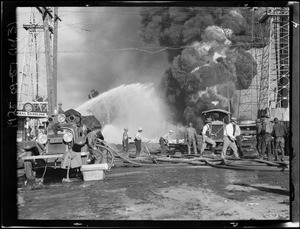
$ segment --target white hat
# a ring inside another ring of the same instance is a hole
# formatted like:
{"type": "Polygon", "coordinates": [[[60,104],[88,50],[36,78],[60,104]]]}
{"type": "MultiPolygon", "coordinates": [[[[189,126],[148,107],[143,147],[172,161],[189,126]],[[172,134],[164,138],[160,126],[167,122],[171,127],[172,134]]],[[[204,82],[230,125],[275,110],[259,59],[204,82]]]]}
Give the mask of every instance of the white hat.
{"type": "Polygon", "coordinates": [[[169,130],[170,133],[173,133],[173,130],[169,130]]]}
{"type": "Polygon", "coordinates": [[[140,128],[139,126],[138,131],[142,131],[143,130],[141,126],[140,128]]]}
{"type": "Polygon", "coordinates": [[[231,117],[231,121],[236,122],[237,120],[237,118],[233,117],[231,117]]]}

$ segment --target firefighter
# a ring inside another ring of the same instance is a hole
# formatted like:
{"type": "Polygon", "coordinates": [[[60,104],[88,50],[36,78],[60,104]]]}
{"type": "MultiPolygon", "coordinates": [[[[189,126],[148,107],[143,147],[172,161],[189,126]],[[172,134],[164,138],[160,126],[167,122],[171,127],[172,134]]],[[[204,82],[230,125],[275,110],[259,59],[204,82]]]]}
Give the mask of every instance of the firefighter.
{"type": "Polygon", "coordinates": [[[231,117],[230,122],[231,123],[227,124],[224,130],[224,136],[223,147],[221,157],[223,159],[225,159],[227,148],[230,147],[233,151],[234,155],[237,159],[241,159],[239,158],[237,146],[235,142],[236,140],[236,132],[237,120],[235,117],[231,117]]]}
{"type": "Polygon", "coordinates": [[[152,141],[147,139],[143,137],[142,136],[142,132],[143,130],[141,126],[140,128],[139,126],[138,131],[135,135],[134,141],[135,141],[136,150],[136,154],[135,157],[139,157],[141,152],[142,146],[142,141],[146,141],[148,142],[152,141]]]}
{"type": "Polygon", "coordinates": [[[186,134],[186,138],[188,149],[188,154],[191,154],[191,148],[193,145],[194,154],[197,154],[197,148],[196,144],[197,134],[195,128],[194,128],[192,123],[189,123],[189,127],[187,129],[186,134]]]}
{"type": "Polygon", "coordinates": [[[281,156],[280,160],[283,161],[284,159],[283,160],[284,155],[285,139],[284,139],[287,133],[287,131],[285,125],[279,122],[278,118],[274,118],[274,123],[273,127],[272,136],[274,137],[275,143],[275,148],[274,153],[275,161],[279,160],[278,159],[278,152],[282,153],[281,154],[281,156]]]}
{"type": "Polygon", "coordinates": [[[132,138],[128,136],[128,129],[127,127],[125,128],[124,129],[122,141],[123,149],[125,158],[126,156],[126,159],[129,155],[128,156],[128,151],[129,139],[130,139],[132,138]]]}
{"type": "Polygon", "coordinates": [[[212,120],[211,118],[207,118],[205,122],[206,122],[202,130],[202,138],[203,140],[201,149],[200,154],[200,156],[203,156],[204,151],[208,143],[212,145],[212,155],[215,156],[216,148],[215,150],[216,144],[216,142],[210,137],[214,135],[213,133],[212,135],[212,130],[211,126],[212,120]]]}
{"type": "Polygon", "coordinates": [[[263,116],[262,117],[261,135],[262,139],[262,146],[261,159],[264,159],[266,154],[266,159],[269,160],[271,155],[272,149],[272,136],[271,136],[273,129],[272,123],[269,120],[269,116],[267,115],[265,115],[263,116]]]}
{"type": "Polygon", "coordinates": [[[169,147],[169,142],[173,133],[173,131],[171,130],[169,130],[168,133],[161,137],[160,136],[159,142],[162,149],[161,154],[165,154],[168,151],[169,147]]]}
{"type": "Polygon", "coordinates": [[[107,161],[107,157],[106,155],[102,155],[102,157],[97,153],[93,152],[96,151],[97,151],[96,143],[103,145],[105,145],[100,141],[104,141],[104,137],[101,131],[101,127],[97,127],[96,125],[92,131],[87,134],[87,140],[88,146],[90,150],[93,157],[94,157],[95,163],[104,163],[107,161]]]}

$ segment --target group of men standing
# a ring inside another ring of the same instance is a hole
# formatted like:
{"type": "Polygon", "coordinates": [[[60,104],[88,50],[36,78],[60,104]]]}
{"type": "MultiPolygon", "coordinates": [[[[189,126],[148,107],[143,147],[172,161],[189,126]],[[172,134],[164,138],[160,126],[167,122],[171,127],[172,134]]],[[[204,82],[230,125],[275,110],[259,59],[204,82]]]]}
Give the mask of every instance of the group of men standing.
{"type": "MultiPolygon", "coordinates": [[[[135,157],[139,157],[142,149],[142,141],[150,142],[151,140],[148,139],[142,136],[142,131],[143,131],[142,127],[139,127],[137,132],[134,137],[134,140],[136,149],[136,153],[135,157]]],[[[128,152],[129,146],[129,139],[131,139],[128,134],[128,128],[126,127],[125,126],[123,134],[122,143],[123,148],[124,156],[128,158],[129,156],[128,152]]]]}
{"type": "Polygon", "coordinates": [[[269,120],[269,116],[267,115],[263,115],[259,120],[258,118],[256,122],[257,136],[256,134],[257,140],[257,148],[259,155],[260,159],[265,159],[270,160],[271,154],[274,154],[274,160],[277,161],[279,156],[278,154],[280,153],[280,160],[283,161],[284,159],[285,138],[287,135],[287,129],[285,125],[283,123],[279,122],[278,118],[274,118],[273,122],[269,120]]]}
{"type": "MultiPolygon", "coordinates": [[[[136,153],[134,157],[139,157],[142,149],[142,142],[148,142],[152,141],[142,136],[142,131],[143,131],[142,127],[139,127],[137,132],[134,137],[134,141],[136,150],[136,153]]],[[[173,131],[169,129],[168,133],[161,137],[160,136],[159,142],[162,149],[161,152],[163,154],[167,152],[173,131]]],[[[131,139],[128,134],[128,127],[124,128],[124,129],[122,141],[123,151],[125,157],[128,158],[129,156],[128,152],[129,146],[129,139],[131,139]]]]}
{"type": "MultiPolygon", "coordinates": [[[[226,152],[229,146],[233,151],[234,155],[238,158],[240,157],[238,153],[240,148],[239,139],[241,132],[237,122],[236,118],[231,118],[231,122],[225,127],[224,134],[224,141],[222,153],[222,158],[225,158],[226,152]]],[[[208,117],[201,133],[202,135],[202,146],[200,150],[200,155],[203,156],[204,151],[208,143],[212,145],[212,155],[216,156],[215,155],[216,149],[216,142],[212,138],[214,134],[212,132],[212,119],[208,117]]],[[[192,123],[188,123],[190,124],[186,130],[185,139],[187,144],[188,150],[188,154],[191,154],[193,148],[194,154],[198,154],[197,141],[197,132],[192,123]]],[[[136,153],[135,157],[139,157],[141,152],[141,147],[142,141],[150,141],[147,139],[142,137],[141,134],[143,130],[140,126],[137,132],[134,137],[134,140],[136,148],[136,153]]],[[[161,153],[163,154],[167,152],[169,148],[169,144],[173,131],[169,129],[168,133],[161,137],[160,137],[159,141],[161,148],[161,153]]],[[[132,138],[128,136],[128,128],[124,128],[122,142],[124,154],[125,157],[128,157],[128,151],[129,139],[132,138]]]]}
{"type": "MultiPolygon", "coordinates": [[[[241,131],[238,125],[237,124],[237,119],[233,117],[232,117],[229,124],[226,125],[224,131],[223,145],[221,157],[225,158],[228,147],[230,147],[233,151],[234,156],[238,158],[242,155],[241,146],[241,141],[240,139],[241,131]]],[[[214,137],[216,135],[212,133],[212,119],[208,117],[205,121],[205,124],[203,128],[201,133],[202,135],[202,145],[200,151],[200,156],[203,156],[204,151],[208,143],[209,144],[213,147],[211,147],[212,155],[215,156],[216,150],[216,143],[213,139],[213,135],[214,137]]],[[[187,129],[186,136],[188,148],[188,154],[191,154],[191,147],[193,147],[195,155],[196,153],[197,155],[197,148],[196,144],[197,134],[195,128],[192,127],[192,123],[189,123],[189,127],[187,129]]]]}
{"type": "MultiPolygon", "coordinates": [[[[274,151],[274,155],[276,162],[278,159],[278,152],[281,152],[281,159],[283,162],[285,141],[284,139],[287,133],[285,125],[279,122],[278,118],[274,118],[274,124],[271,123],[268,116],[263,116],[257,120],[257,148],[260,158],[263,159],[266,153],[266,159],[269,160],[272,152],[274,151]]],[[[234,156],[238,159],[244,155],[241,148],[242,137],[240,128],[235,117],[231,117],[229,124],[225,125],[223,140],[223,146],[220,158],[225,159],[227,149],[230,148],[234,156]]],[[[216,150],[216,143],[213,139],[214,135],[212,132],[212,118],[207,118],[201,132],[202,138],[202,144],[200,149],[200,155],[202,157],[208,143],[211,147],[212,155],[215,156],[216,150]]],[[[191,154],[192,148],[194,153],[198,155],[197,132],[192,123],[191,122],[186,130],[185,138],[188,150],[188,154],[191,154]]],[[[139,157],[142,149],[142,141],[150,142],[151,141],[141,136],[143,130],[140,126],[134,137],[135,147],[136,145],[136,157],[139,157]]],[[[169,142],[174,131],[169,130],[169,132],[160,138],[159,141],[163,154],[167,152],[169,148],[169,142]]],[[[128,146],[130,137],[128,135],[128,128],[124,128],[122,143],[123,145],[124,156],[128,158],[128,146]]]]}

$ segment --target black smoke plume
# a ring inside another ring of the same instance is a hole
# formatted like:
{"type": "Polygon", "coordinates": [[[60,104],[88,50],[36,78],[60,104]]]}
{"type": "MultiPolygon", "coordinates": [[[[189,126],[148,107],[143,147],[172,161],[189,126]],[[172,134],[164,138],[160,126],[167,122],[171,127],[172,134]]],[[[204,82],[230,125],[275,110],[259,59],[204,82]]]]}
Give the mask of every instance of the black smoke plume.
{"type": "Polygon", "coordinates": [[[141,36],[145,42],[169,47],[168,51],[168,59],[170,63],[170,67],[165,71],[161,84],[161,88],[164,93],[166,101],[174,115],[173,116],[174,121],[183,123],[192,122],[199,124],[199,118],[204,110],[215,108],[219,108],[228,110],[230,105],[231,111],[235,107],[228,101],[237,101],[233,97],[236,90],[247,89],[251,83],[252,79],[257,73],[257,65],[253,57],[248,51],[252,48],[260,48],[259,44],[255,47],[253,42],[253,37],[259,37],[262,32],[260,27],[256,27],[254,32],[253,22],[258,17],[251,9],[243,8],[185,7],[149,7],[141,9],[140,14],[142,16],[141,27],[141,36]]]}

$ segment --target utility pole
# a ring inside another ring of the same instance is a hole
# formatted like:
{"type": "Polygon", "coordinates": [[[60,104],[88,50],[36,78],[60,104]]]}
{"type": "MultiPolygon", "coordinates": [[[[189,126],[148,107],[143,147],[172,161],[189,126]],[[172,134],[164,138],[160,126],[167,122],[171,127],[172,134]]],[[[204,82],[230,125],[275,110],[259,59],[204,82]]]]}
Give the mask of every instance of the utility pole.
{"type": "Polygon", "coordinates": [[[48,115],[50,116],[54,113],[54,109],[53,102],[54,102],[53,95],[53,67],[50,54],[51,54],[50,46],[51,34],[53,34],[53,30],[49,25],[49,16],[50,18],[54,17],[52,15],[46,7],[37,7],[37,8],[42,15],[43,23],[44,35],[45,55],[45,63],[47,82],[47,89],[48,109],[48,115]]]}
{"type": "Polygon", "coordinates": [[[54,7],[54,17],[51,13],[50,8],[44,7],[36,7],[42,15],[43,21],[44,36],[45,54],[45,64],[47,79],[47,87],[48,109],[48,115],[51,116],[57,108],[57,37],[58,39],[57,30],[58,20],[62,21],[57,15],[58,11],[58,7],[54,7]],[[52,28],[51,22],[53,22],[53,26],[52,28]],[[52,39],[53,36],[53,41],[52,39]]]}
{"type": "Polygon", "coordinates": [[[59,17],[58,16],[58,7],[54,7],[54,31],[53,48],[53,88],[54,100],[53,102],[54,106],[54,110],[58,110],[57,105],[57,54],[58,46],[57,48],[58,40],[58,20],[60,20],[61,21],[59,17]]]}
{"type": "Polygon", "coordinates": [[[43,19],[44,33],[45,51],[46,65],[47,85],[48,105],[49,112],[49,116],[53,114],[54,112],[54,103],[53,99],[54,95],[53,88],[53,71],[51,58],[50,53],[50,35],[49,26],[48,22],[49,18],[48,14],[46,14],[46,10],[44,7],[43,12],[43,19]]]}

